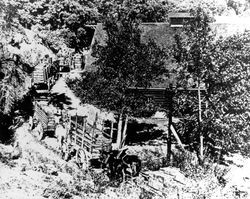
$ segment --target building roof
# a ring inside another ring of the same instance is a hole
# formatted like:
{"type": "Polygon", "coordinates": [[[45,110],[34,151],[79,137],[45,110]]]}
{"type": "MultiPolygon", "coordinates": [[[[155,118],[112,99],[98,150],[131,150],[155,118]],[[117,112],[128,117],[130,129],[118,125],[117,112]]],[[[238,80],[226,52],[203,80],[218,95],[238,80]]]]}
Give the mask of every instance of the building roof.
{"type": "MultiPolygon", "coordinates": [[[[142,36],[141,34],[142,41],[146,42],[153,39],[159,47],[168,49],[172,45],[174,41],[174,36],[178,31],[181,32],[182,28],[175,28],[171,27],[169,23],[165,22],[161,23],[157,23],[151,22],[153,23],[142,23],[140,26],[142,30],[142,36]]],[[[232,36],[233,34],[242,33],[245,31],[250,31],[250,17],[239,18],[241,17],[219,17],[215,17],[215,22],[211,24],[211,29],[215,32],[216,38],[232,36]]],[[[91,64],[96,60],[92,55],[91,57],[92,48],[95,43],[99,43],[101,45],[105,45],[105,40],[108,38],[104,29],[103,24],[99,23],[94,26],[95,28],[94,36],[93,36],[90,49],[88,53],[85,58],[85,70],[92,70],[91,64]]],[[[190,13],[170,13],[168,17],[191,17],[190,13]]]]}
{"type": "MultiPolygon", "coordinates": [[[[152,39],[157,43],[157,45],[163,48],[169,48],[173,42],[174,40],[173,36],[176,31],[176,30],[170,28],[170,27],[169,23],[142,23],[140,26],[142,30],[142,36],[141,34],[142,41],[146,42],[152,39]]],[[[107,35],[104,29],[103,24],[99,23],[95,25],[95,32],[91,43],[91,47],[93,47],[96,42],[100,45],[105,45],[105,40],[107,39],[107,35]]],[[[92,56],[91,55],[91,48],[89,52],[89,53],[85,58],[85,69],[90,71],[92,67],[90,66],[96,59],[92,56]]]]}
{"type": "Polygon", "coordinates": [[[189,14],[191,13],[185,12],[179,12],[177,13],[169,13],[168,16],[170,18],[193,18],[193,15],[189,14]]]}
{"type": "MultiPolygon", "coordinates": [[[[174,36],[178,31],[181,32],[182,30],[181,28],[171,27],[170,23],[165,22],[163,23],[143,23],[140,25],[142,32],[141,38],[143,42],[147,42],[151,39],[153,39],[159,47],[169,49],[172,45],[174,41],[174,36]]],[[[214,33],[215,31],[216,38],[225,37],[231,36],[235,34],[242,33],[245,31],[250,31],[250,17],[239,18],[241,17],[215,17],[215,22],[211,24],[211,28],[214,33]]],[[[95,62],[96,58],[91,55],[94,44],[97,43],[100,45],[105,45],[107,37],[107,35],[104,29],[103,24],[99,23],[94,26],[95,30],[91,43],[90,49],[85,57],[85,70],[89,71],[93,70],[92,62],[93,63],[95,62]]],[[[188,13],[169,13],[169,17],[175,16],[182,17],[192,16],[188,13]]]]}

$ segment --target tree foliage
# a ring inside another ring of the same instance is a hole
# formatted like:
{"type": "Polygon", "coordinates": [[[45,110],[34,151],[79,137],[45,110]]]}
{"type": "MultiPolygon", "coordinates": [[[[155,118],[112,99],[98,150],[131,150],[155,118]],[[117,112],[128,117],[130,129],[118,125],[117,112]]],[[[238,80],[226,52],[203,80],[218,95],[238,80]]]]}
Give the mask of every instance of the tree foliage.
{"type": "Polygon", "coordinates": [[[148,87],[155,78],[167,72],[165,66],[166,54],[152,41],[148,43],[141,43],[139,24],[125,17],[121,21],[117,21],[114,19],[109,19],[104,23],[107,34],[106,44],[103,46],[97,45],[95,54],[97,58],[95,65],[97,69],[93,72],[87,73],[81,82],[77,82],[75,89],[80,96],[83,102],[93,102],[97,105],[115,111],[120,112],[124,111],[128,113],[140,114],[144,111],[150,113],[153,109],[152,103],[132,94],[130,96],[127,92],[128,87],[134,86],[137,87],[148,87]],[[79,87],[81,88],[81,92],[79,92],[79,87]]]}
{"type": "Polygon", "coordinates": [[[111,16],[119,18],[125,15],[130,18],[136,20],[134,19],[140,20],[143,22],[162,22],[166,21],[167,17],[167,14],[170,7],[167,1],[161,1],[153,0],[155,1],[143,0],[121,0],[117,1],[113,0],[112,1],[104,0],[100,0],[97,4],[98,10],[102,18],[102,19],[108,16],[111,16]]]}
{"type": "Polygon", "coordinates": [[[25,70],[26,65],[22,63],[18,56],[15,56],[7,50],[6,45],[18,46],[18,44],[14,42],[13,36],[15,32],[20,32],[20,25],[18,21],[18,10],[23,6],[19,2],[9,0],[0,2],[0,58],[0,130],[0,142],[10,142],[12,138],[13,131],[10,127],[14,122],[14,117],[16,116],[14,113],[18,103],[22,99],[25,94],[24,81],[27,74],[25,70]]]}
{"type": "Polygon", "coordinates": [[[75,0],[71,1],[65,0],[51,0],[53,1],[45,0],[28,0],[23,6],[24,8],[20,10],[21,14],[19,18],[20,23],[25,27],[30,28],[35,25],[39,25],[46,29],[50,31],[62,30],[60,36],[63,37],[70,48],[74,48],[78,51],[85,47],[89,45],[87,42],[89,35],[93,33],[93,30],[89,29],[86,25],[96,23],[98,18],[98,13],[96,7],[94,3],[90,1],[75,0]]]}
{"type": "Polygon", "coordinates": [[[19,14],[19,10],[23,9],[23,2],[24,4],[25,0],[19,0],[17,1],[11,0],[0,1],[0,15],[1,13],[0,20],[2,17],[1,23],[2,21],[1,26],[2,26],[1,28],[7,29],[14,25],[14,24],[17,25],[18,21],[19,14]]]}
{"type": "Polygon", "coordinates": [[[220,127],[220,134],[216,135],[219,140],[222,137],[225,141],[225,145],[228,147],[239,150],[243,150],[247,147],[249,139],[249,102],[250,98],[249,91],[250,87],[249,80],[250,76],[249,69],[250,65],[249,64],[250,59],[249,54],[249,33],[245,33],[241,35],[235,35],[224,40],[218,40],[216,43],[217,49],[219,48],[221,52],[215,51],[214,56],[214,60],[216,60],[216,67],[209,77],[207,79],[211,82],[209,86],[209,94],[212,96],[210,102],[214,108],[213,113],[216,117],[215,124],[220,127]]]}
{"type": "Polygon", "coordinates": [[[203,108],[201,128],[198,128],[198,109],[197,92],[184,92],[176,95],[176,114],[185,120],[184,125],[184,136],[189,142],[198,143],[198,136],[201,132],[205,136],[205,140],[207,148],[214,149],[215,146],[219,146],[226,150],[231,149],[244,149],[249,138],[249,124],[248,120],[249,110],[249,86],[248,79],[250,78],[249,67],[249,57],[248,53],[249,33],[239,35],[235,35],[229,38],[216,40],[209,27],[209,21],[206,13],[199,9],[195,12],[195,19],[187,25],[185,32],[185,36],[176,35],[176,43],[173,49],[173,54],[175,59],[179,64],[179,69],[178,77],[182,86],[185,85],[186,77],[191,77],[195,81],[199,80],[206,85],[207,92],[204,94],[208,103],[208,108],[203,108]]]}
{"type": "Polygon", "coordinates": [[[10,44],[14,46],[14,45],[18,45],[14,41],[13,36],[15,32],[20,32],[20,25],[17,20],[19,15],[18,11],[22,6],[21,2],[24,1],[16,2],[10,0],[6,0],[8,1],[1,2],[0,10],[2,19],[0,29],[0,89],[0,112],[4,114],[8,114],[11,112],[15,102],[20,99],[24,94],[24,86],[23,88],[25,77],[26,72],[23,68],[23,63],[20,61],[19,56],[15,56],[7,50],[6,45],[10,44]]]}

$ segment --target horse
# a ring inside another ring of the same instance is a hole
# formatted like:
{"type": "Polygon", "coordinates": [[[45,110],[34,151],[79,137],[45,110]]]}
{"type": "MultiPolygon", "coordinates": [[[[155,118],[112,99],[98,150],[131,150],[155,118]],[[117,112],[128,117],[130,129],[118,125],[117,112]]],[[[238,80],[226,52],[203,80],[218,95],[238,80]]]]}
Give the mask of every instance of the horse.
{"type": "Polygon", "coordinates": [[[120,178],[123,182],[125,180],[129,177],[134,177],[138,176],[141,169],[141,160],[135,155],[129,155],[126,153],[127,149],[122,149],[124,150],[101,151],[101,155],[100,157],[102,165],[102,168],[106,169],[108,173],[108,177],[112,180],[120,180],[120,178]]]}

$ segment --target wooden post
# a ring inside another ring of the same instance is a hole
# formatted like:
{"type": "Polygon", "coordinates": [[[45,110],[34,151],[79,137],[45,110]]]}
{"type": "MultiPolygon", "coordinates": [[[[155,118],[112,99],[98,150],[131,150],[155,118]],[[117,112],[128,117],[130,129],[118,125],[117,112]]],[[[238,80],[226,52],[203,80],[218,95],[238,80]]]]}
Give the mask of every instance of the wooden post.
{"type": "Polygon", "coordinates": [[[113,133],[114,123],[115,122],[111,121],[111,125],[110,132],[111,143],[112,143],[113,137],[114,131],[113,133]]]}
{"type": "Polygon", "coordinates": [[[202,131],[201,126],[202,119],[201,116],[201,94],[200,85],[200,81],[198,78],[198,128],[200,140],[200,160],[202,163],[203,159],[203,155],[204,157],[203,153],[204,149],[203,151],[203,135],[201,129],[202,131]]]}
{"type": "Polygon", "coordinates": [[[81,146],[83,149],[84,145],[85,133],[85,124],[86,118],[83,118],[82,131],[82,141],[81,146]]]}
{"type": "Polygon", "coordinates": [[[93,147],[93,140],[95,139],[93,139],[95,136],[96,129],[98,121],[98,113],[96,113],[95,119],[93,123],[93,128],[91,136],[91,141],[90,152],[92,155],[93,147]]]}
{"type": "Polygon", "coordinates": [[[168,118],[168,129],[167,146],[167,160],[170,165],[171,163],[171,141],[172,143],[171,138],[171,131],[172,119],[173,103],[172,105],[173,101],[173,89],[171,84],[169,85],[169,89],[170,90],[166,91],[166,95],[169,95],[165,97],[168,101],[168,111],[169,109],[168,118]]]}
{"type": "Polygon", "coordinates": [[[126,115],[124,123],[124,126],[122,136],[120,148],[122,148],[124,146],[127,135],[126,133],[127,129],[128,119],[128,115],[126,115]]]}
{"type": "Polygon", "coordinates": [[[75,126],[76,124],[75,129],[75,145],[77,142],[77,135],[76,137],[77,133],[77,129],[78,127],[77,120],[77,112],[75,116],[76,116],[76,122],[75,126]]]}
{"type": "Polygon", "coordinates": [[[69,139],[71,143],[72,140],[71,136],[72,134],[72,130],[71,132],[72,125],[71,116],[69,116],[69,122],[68,126],[69,128],[68,129],[67,136],[69,139]]]}
{"type": "Polygon", "coordinates": [[[122,132],[122,119],[123,115],[122,112],[119,116],[118,126],[117,135],[117,142],[116,143],[118,148],[120,148],[121,144],[121,138],[122,134],[121,136],[122,132]]]}
{"type": "Polygon", "coordinates": [[[184,149],[184,146],[181,141],[173,125],[171,125],[170,129],[171,127],[171,131],[175,138],[179,146],[183,149],[184,149]]]}

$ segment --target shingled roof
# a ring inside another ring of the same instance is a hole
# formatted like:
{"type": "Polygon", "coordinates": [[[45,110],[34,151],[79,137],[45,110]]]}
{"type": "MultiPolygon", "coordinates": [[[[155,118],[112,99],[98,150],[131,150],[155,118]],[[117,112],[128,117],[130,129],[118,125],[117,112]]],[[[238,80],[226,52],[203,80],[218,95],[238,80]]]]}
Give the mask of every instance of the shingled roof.
{"type": "Polygon", "coordinates": [[[189,14],[191,13],[185,12],[179,12],[175,13],[173,12],[174,13],[169,13],[168,16],[168,18],[193,18],[193,15],[189,14]]]}
{"type": "MultiPolygon", "coordinates": [[[[170,27],[168,23],[144,23],[140,25],[142,32],[142,33],[141,37],[143,42],[146,42],[150,40],[148,39],[153,39],[156,43],[159,46],[163,48],[169,48],[172,44],[174,40],[173,36],[176,32],[176,30],[170,28],[170,27]]],[[[103,24],[99,23],[95,26],[95,31],[91,44],[90,50],[88,54],[85,59],[85,70],[89,71],[93,69],[91,65],[96,59],[91,55],[92,51],[92,48],[96,42],[100,45],[105,45],[107,37],[106,33],[104,29],[103,24]]]]}

